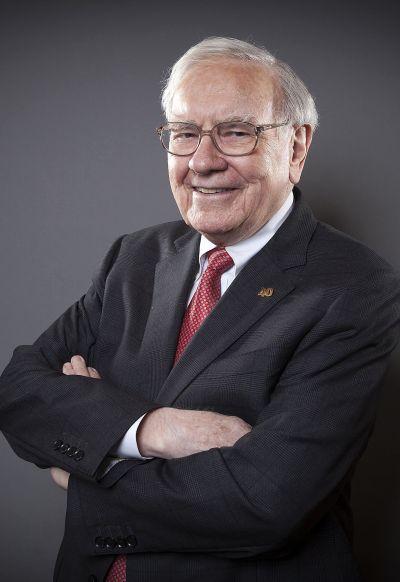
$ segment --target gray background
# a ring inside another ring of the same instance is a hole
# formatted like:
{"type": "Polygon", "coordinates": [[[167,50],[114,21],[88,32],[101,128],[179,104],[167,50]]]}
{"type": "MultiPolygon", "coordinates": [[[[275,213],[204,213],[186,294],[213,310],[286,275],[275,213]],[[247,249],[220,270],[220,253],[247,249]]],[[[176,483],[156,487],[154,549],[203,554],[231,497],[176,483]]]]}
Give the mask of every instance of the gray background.
{"type": "MultiPolygon", "coordinates": [[[[169,189],[165,156],[153,131],[161,119],[159,104],[160,78],[184,50],[207,35],[223,35],[255,40],[291,64],[309,86],[317,101],[321,119],[302,182],[302,190],[319,217],[361,239],[399,269],[398,170],[399,46],[395,3],[362,4],[353,8],[336,3],[328,6],[301,2],[178,2],[90,1],[20,2],[1,3],[0,26],[0,64],[1,288],[0,368],[6,364],[15,345],[30,342],[86,290],[91,274],[111,242],[122,233],[178,217],[169,189]]],[[[396,353],[386,381],[376,431],[357,472],[354,487],[356,551],[367,581],[397,581],[400,562],[400,530],[399,487],[400,431],[398,420],[400,357],[396,353]]],[[[0,435],[0,581],[49,581],[63,528],[66,495],[51,484],[49,474],[16,458],[0,435]]]]}

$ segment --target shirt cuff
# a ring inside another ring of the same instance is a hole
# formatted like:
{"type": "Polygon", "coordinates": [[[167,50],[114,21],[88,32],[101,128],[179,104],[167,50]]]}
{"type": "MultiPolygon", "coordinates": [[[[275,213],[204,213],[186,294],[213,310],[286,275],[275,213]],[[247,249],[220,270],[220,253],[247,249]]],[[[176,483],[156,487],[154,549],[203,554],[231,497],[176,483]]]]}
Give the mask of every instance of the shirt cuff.
{"type": "Polygon", "coordinates": [[[142,456],[138,448],[137,441],[137,431],[141,422],[146,415],[146,413],[134,422],[134,423],[128,430],[117,446],[113,449],[112,454],[115,455],[121,459],[127,458],[142,459],[151,459],[154,457],[146,457],[142,456]]]}

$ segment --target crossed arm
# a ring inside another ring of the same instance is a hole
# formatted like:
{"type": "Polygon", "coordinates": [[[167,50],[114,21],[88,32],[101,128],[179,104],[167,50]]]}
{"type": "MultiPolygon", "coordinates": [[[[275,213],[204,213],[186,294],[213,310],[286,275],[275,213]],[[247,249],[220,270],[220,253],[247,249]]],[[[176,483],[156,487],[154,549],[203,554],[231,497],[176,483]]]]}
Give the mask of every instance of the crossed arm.
{"type": "MultiPolygon", "coordinates": [[[[225,415],[208,411],[198,411],[177,409],[166,407],[162,407],[149,412],[142,421],[137,432],[137,444],[142,455],[146,457],[157,457],[167,459],[180,458],[217,447],[233,446],[235,442],[251,430],[251,426],[239,417],[225,415]]],[[[71,361],[64,364],[62,370],[65,375],[77,375],[101,380],[99,372],[95,368],[86,366],[85,360],[82,356],[76,355],[71,358],[71,361]]],[[[54,482],[67,491],[69,479],[69,473],[58,467],[52,467],[50,471],[54,482]]]]}
{"type": "Polygon", "coordinates": [[[140,551],[229,551],[229,556],[250,555],[283,546],[289,537],[313,526],[334,504],[342,483],[365,447],[374,419],[379,385],[389,355],[397,340],[398,316],[398,283],[389,272],[366,277],[366,282],[338,296],[321,320],[301,340],[280,377],[268,402],[252,428],[240,419],[211,412],[157,407],[157,403],[148,400],[139,383],[131,390],[105,379],[100,359],[95,361],[103,377],[87,366],[81,355],[90,362],[100,325],[106,276],[114,254],[113,250],[88,293],[51,326],[33,345],[18,348],[1,381],[0,425],[19,457],[45,468],[60,463],[64,471],[52,469],[53,478],[62,486],[68,485],[68,471],[72,474],[68,489],[75,507],[81,507],[85,517],[74,514],[71,519],[87,532],[82,551],[96,553],[94,542],[99,528],[123,524],[140,534],[140,551]],[[119,463],[99,482],[95,475],[107,454],[123,436],[135,420],[146,413],[138,432],[139,449],[143,455],[155,457],[151,462],[130,460],[119,463]],[[56,437],[85,450],[85,457],[79,461],[52,449],[56,437]]]}

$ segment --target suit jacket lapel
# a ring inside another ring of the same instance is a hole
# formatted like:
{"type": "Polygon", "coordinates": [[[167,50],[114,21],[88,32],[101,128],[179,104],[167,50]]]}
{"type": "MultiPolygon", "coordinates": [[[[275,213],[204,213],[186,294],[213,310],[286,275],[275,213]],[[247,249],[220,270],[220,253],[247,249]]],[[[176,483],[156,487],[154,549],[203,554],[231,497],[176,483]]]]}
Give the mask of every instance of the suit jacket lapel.
{"type": "Polygon", "coordinates": [[[188,295],[198,268],[198,248],[200,237],[195,231],[190,231],[176,241],[177,252],[172,252],[158,263],[155,270],[152,304],[149,314],[140,352],[140,369],[142,378],[148,385],[149,396],[155,397],[172,368],[180,325],[185,310],[188,295]]]}
{"type": "MultiPolygon", "coordinates": [[[[196,376],[254,324],[260,318],[273,308],[282,299],[295,288],[296,277],[293,268],[305,265],[308,244],[317,224],[308,206],[300,202],[300,192],[295,188],[296,203],[291,214],[273,238],[244,268],[225,293],[216,307],[195,335],[179,361],[169,374],[157,397],[157,401],[164,405],[171,405],[196,376]],[[273,288],[273,294],[269,296],[258,295],[262,288],[273,288]]],[[[182,318],[187,296],[190,289],[190,284],[186,289],[186,295],[180,305],[179,322],[182,318]]],[[[177,338],[177,329],[175,329],[174,338],[175,345],[170,345],[170,363],[172,354],[175,350],[177,338]]],[[[170,292],[173,296],[174,284],[172,280],[170,292]]]]}
{"type": "Polygon", "coordinates": [[[200,372],[222,353],[260,318],[270,310],[295,287],[291,277],[287,277],[271,262],[268,269],[256,270],[259,262],[266,263],[260,257],[241,272],[225,293],[213,311],[192,339],[176,365],[171,371],[156,400],[164,405],[171,405],[185,388],[189,385],[200,372]],[[273,296],[263,297],[258,294],[263,287],[274,288],[273,296]]]}

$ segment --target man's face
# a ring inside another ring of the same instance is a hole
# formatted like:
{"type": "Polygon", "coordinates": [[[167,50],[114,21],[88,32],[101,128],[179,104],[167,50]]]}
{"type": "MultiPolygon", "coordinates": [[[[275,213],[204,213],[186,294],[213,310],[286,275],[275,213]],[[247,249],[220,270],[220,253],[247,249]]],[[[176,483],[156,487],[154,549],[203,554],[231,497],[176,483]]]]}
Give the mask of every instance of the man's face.
{"type": "MultiPolygon", "coordinates": [[[[256,149],[252,154],[241,157],[234,157],[223,154],[216,149],[209,136],[203,136],[199,147],[193,155],[183,157],[168,155],[169,178],[174,197],[185,222],[217,244],[228,245],[249,237],[265,224],[283,203],[293,185],[290,174],[290,167],[293,154],[293,129],[286,126],[262,132],[256,149]],[[217,189],[214,193],[202,189],[217,189]]],[[[258,125],[286,121],[276,118],[273,112],[274,80],[261,67],[227,60],[194,66],[184,77],[174,94],[168,117],[168,121],[182,121],[194,123],[205,130],[210,130],[217,123],[235,118],[246,120],[258,125]]]]}

